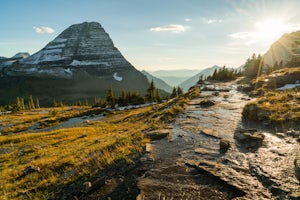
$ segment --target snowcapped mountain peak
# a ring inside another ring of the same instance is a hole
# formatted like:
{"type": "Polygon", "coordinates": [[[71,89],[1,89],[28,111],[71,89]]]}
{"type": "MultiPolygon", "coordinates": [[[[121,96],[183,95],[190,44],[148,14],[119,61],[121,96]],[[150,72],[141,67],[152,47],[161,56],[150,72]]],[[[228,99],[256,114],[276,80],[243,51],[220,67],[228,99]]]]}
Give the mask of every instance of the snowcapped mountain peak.
{"type": "Polygon", "coordinates": [[[114,45],[111,39],[99,23],[95,22],[84,22],[84,23],[72,25],[65,30],[52,41],[47,44],[44,48],[31,56],[20,61],[21,64],[28,65],[48,66],[55,67],[55,66],[64,67],[67,65],[72,67],[79,66],[83,67],[92,66],[96,68],[110,68],[128,66],[129,64],[114,45]]]}
{"type": "Polygon", "coordinates": [[[99,96],[104,96],[110,85],[117,94],[124,90],[138,92],[142,93],[146,91],[149,85],[146,77],[132,66],[122,55],[119,50],[115,47],[112,40],[99,23],[95,22],[84,22],[84,23],[72,25],[66,29],[39,51],[28,57],[20,60],[18,59],[9,60],[5,59],[0,60],[0,83],[1,87],[0,94],[0,102],[10,103],[6,100],[16,99],[15,95],[22,96],[31,95],[39,98],[43,104],[43,101],[48,104],[53,103],[53,98],[62,100],[68,102],[74,102],[78,100],[87,99],[91,100],[99,96]],[[8,94],[11,94],[8,99],[8,94]]]}

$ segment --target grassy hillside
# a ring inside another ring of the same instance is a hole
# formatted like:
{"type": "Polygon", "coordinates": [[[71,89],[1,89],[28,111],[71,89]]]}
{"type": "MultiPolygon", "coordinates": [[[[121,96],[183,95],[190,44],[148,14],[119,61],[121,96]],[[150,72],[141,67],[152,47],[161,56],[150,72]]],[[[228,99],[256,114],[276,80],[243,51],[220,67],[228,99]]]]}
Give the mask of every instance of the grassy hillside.
{"type": "Polygon", "coordinates": [[[288,84],[295,84],[300,78],[300,66],[295,68],[286,68],[272,72],[271,74],[261,76],[252,81],[250,85],[250,95],[257,97],[255,100],[249,103],[244,107],[243,114],[244,119],[254,121],[261,122],[262,124],[282,129],[294,128],[299,129],[300,127],[300,87],[290,89],[276,90],[288,84]]]}
{"type": "Polygon", "coordinates": [[[166,122],[173,120],[174,116],[183,111],[186,104],[186,99],[190,96],[197,95],[199,91],[191,91],[190,95],[176,98],[164,103],[131,110],[105,112],[105,117],[96,121],[87,121],[80,126],[49,131],[39,132],[23,132],[29,127],[35,124],[43,125],[43,128],[50,126],[54,126],[68,119],[78,116],[84,116],[96,114],[103,111],[86,107],[69,107],[46,109],[41,109],[28,112],[6,114],[0,116],[0,122],[5,134],[0,136],[0,179],[1,183],[0,188],[0,195],[2,199],[43,199],[74,198],[82,192],[84,183],[88,180],[92,182],[106,169],[123,160],[126,163],[133,163],[129,155],[138,154],[144,151],[145,144],[151,140],[144,133],[150,130],[164,127],[166,122]]]}

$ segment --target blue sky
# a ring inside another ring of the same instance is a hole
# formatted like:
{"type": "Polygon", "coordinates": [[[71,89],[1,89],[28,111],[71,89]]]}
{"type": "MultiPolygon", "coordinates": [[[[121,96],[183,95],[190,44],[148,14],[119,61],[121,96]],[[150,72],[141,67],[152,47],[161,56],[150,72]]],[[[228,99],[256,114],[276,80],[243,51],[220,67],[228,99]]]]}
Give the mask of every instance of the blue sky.
{"type": "Polygon", "coordinates": [[[298,10],[300,6],[300,1],[296,0],[177,0],[56,0],[47,1],[34,0],[0,0],[0,56],[10,57],[19,52],[28,52],[32,54],[39,50],[70,25],[87,21],[98,21],[110,35],[115,44],[126,58],[138,69],[154,70],[165,69],[200,69],[216,65],[235,67],[241,66],[252,53],[263,53],[269,48],[270,44],[280,37],[283,33],[300,30],[300,14],[298,10]]]}

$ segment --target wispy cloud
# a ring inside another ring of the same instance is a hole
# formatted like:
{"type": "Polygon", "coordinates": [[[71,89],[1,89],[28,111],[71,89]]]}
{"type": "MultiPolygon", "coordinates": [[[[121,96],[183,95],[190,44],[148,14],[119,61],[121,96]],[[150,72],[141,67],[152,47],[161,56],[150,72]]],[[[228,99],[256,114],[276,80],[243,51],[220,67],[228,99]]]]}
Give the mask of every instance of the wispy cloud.
{"type": "Polygon", "coordinates": [[[248,39],[247,40],[252,38],[256,35],[255,34],[254,32],[235,32],[237,33],[233,33],[229,35],[231,38],[236,39],[246,39],[244,40],[248,39]]]}
{"type": "Polygon", "coordinates": [[[167,25],[156,27],[150,28],[150,31],[155,32],[165,32],[180,33],[184,32],[190,27],[176,24],[169,24],[171,25],[167,25]]]}
{"type": "Polygon", "coordinates": [[[184,21],[189,22],[193,20],[189,18],[185,18],[184,21]]]}
{"type": "Polygon", "coordinates": [[[263,44],[267,46],[271,45],[273,42],[280,38],[280,36],[286,33],[292,32],[300,29],[300,24],[279,24],[273,23],[275,24],[269,23],[256,23],[256,30],[250,31],[245,31],[237,32],[227,35],[231,38],[235,40],[234,44],[243,44],[248,46],[254,44],[259,43],[263,44]]]}
{"type": "Polygon", "coordinates": [[[33,29],[34,29],[36,33],[40,33],[41,34],[46,33],[50,34],[55,32],[55,30],[53,28],[44,26],[39,27],[35,27],[34,25],[33,29]]]}
{"type": "Polygon", "coordinates": [[[220,19],[208,18],[203,17],[202,20],[203,23],[208,24],[212,24],[221,23],[225,20],[220,19]]]}

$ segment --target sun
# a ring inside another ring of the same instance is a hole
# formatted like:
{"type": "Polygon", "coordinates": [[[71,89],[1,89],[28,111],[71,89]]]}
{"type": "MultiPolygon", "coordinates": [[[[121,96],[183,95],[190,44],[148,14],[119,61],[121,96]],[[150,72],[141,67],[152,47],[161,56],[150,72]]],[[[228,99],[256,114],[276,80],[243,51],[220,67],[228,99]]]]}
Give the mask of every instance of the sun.
{"type": "Polygon", "coordinates": [[[282,35],[288,31],[288,26],[284,21],[284,20],[277,18],[267,18],[269,19],[264,19],[255,23],[256,33],[256,38],[266,43],[271,43],[277,40],[282,35]]]}

